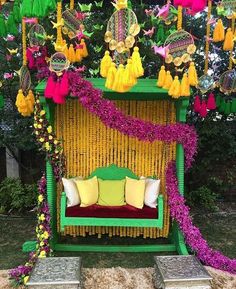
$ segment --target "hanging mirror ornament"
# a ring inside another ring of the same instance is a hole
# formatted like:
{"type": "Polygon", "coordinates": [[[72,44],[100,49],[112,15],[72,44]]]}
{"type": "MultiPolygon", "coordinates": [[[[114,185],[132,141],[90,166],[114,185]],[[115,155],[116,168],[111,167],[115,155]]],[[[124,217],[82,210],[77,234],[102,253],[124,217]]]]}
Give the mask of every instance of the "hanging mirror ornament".
{"type": "Polygon", "coordinates": [[[202,75],[204,76],[201,76],[198,80],[197,88],[202,92],[200,93],[205,93],[214,88],[215,84],[214,80],[211,76],[207,75],[202,75]]]}
{"type": "Polygon", "coordinates": [[[107,31],[106,31],[104,39],[106,43],[109,43],[109,49],[113,51],[115,50],[119,53],[124,53],[122,52],[127,51],[131,48],[132,48],[135,42],[135,36],[139,34],[140,30],[140,26],[138,24],[137,18],[135,14],[131,9],[127,8],[125,9],[121,9],[113,13],[108,22],[107,27],[107,31]]]}
{"type": "Polygon", "coordinates": [[[45,44],[46,36],[46,32],[43,26],[39,24],[34,24],[29,31],[28,35],[29,41],[30,46],[32,47],[37,46],[35,47],[42,46],[45,44]]]}
{"type": "Polygon", "coordinates": [[[84,17],[83,15],[85,14],[81,13],[81,19],[80,20],[77,16],[78,13],[74,10],[71,10],[67,9],[62,13],[62,17],[64,21],[64,25],[62,29],[62,31],[65,35],[66,33],[70,39],[72,39],[76,37],[80,30],[81,32],[84,30],[84,26],[82,21],[84,17]]]}
{"type": "Polygon", "coordinates": [[[31,86],[31,75],[29,70],[27,66],[23,65],[20,69],[19,73],[20,83],[20,90],[21,88],[24,94],[27,94],[31,86]]]}
{"type": "Polygon", "coordinates": [[[223,12],[225,16],[229,19],[230,19],[236,16],[235,13],[236,15],[236,0],[222,0],[219,5],[220,9],[222,7],[223,12]]]}
{"type": "Polygon", "coordinates": [[[184,30],[179,30],[179,31],[172,33],[166,40],[164,46],[169,48],[168,49],[167,55],[164,62],[168,63],[172,63],[173,62],[175,66],[179,66],[183,63],[187,63],[187,62],[191,61],[191,55],[195,53],[196,49],[192,35],[184,30]]]}
{"type": "Polygon", "coordinates": [[[231,70],[229,70],[223,73],[220,78],[219,81],[220,90],[224,93],[231,94],[229,93],[236,92],[236,70],[234,69],[231,70]]]}
{"type": "Polygon", "coordinates": [[[50,64],[49,67],[50,71],[54,72],[58,75],[61,75],[64,70],[68,69],[70,63],[65,54],[61,52],[57,52],[51,56],[50,64]]]}

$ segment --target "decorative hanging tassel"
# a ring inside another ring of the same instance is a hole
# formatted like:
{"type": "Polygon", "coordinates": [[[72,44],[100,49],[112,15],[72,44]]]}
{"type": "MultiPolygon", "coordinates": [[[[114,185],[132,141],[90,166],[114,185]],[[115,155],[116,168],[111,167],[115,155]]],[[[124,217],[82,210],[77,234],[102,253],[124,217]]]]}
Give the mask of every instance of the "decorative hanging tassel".
{"type": "Polygon", "coordinates": [[[165,89],[169,90],[172,84],[173,80],[172,75],[171,77],[170,71],[167,71],[166,74],[165,80],[164,84],[162,88],[165,89]]]}
{"type": "MultiPolygon", "coordinates": [[[[197,0],[192,1],[194,0],[191,1],[192,3],[191,9],[196,13],[200,12],[200,11],[204,10],[204,9],[206,6],[206,0],[199,0],[195,1],[197,0]]],[[[183,2],[191,2],[188,0],[183,0],[183,2]]]]}
{"type": "Polygon", "coordinates": [[[81,62],[82,61],[81,50],[80,48],[77,48],[75,54],[76,63],[77,62],[81,62]]]}
{"type": "Polygon", "coordinates": [[[65,95],[64,97],[61,93],[61,85],[60,81],[57,81],[55,87],[55,91],[53,97],[53,101],[58,104],[64,104],[65,102],[65,95]]]}
{"type": "Polygon", "coordinates": [[[216,105],[215,98],[213,93],[210,93],[207,101],[207,109],[212,110],[216,109],[216,105]]]}
{"type": "Polygon", "coordinates": [[[70,44],[68,51],[68,58],[70,62],[70,63],[74,63],[76,60],[75,50],[74,49],[73,44],[70,44]]]}
{"type": "Polygon", "coordinates": [[[23,0],[22,2],[20,12],[21,10],[21,15],[22,17],[26,16],[27,17],[31,17],[32,15],[32,0],[23,0]]]}
{"type": "Polygon", "coordinates": [[[13,11],[14,18],[15,22],[20,23],[21,21],[21,17],[19,5],[19,1],[18,0],[14,2],[13,11]]]}
{"type": "Polygon", "coordinates": [[[192,86],[196,86],[198,83],[198,78],[194,62],[191,62],[190,65],[188,72],[189,85],[190,84],[192,86]]]}
{"type": "Polygon", "coordinates": [[[81,39],[80,45],[82,46],[81,55],[83,58],[87,57],[88,55],[88,53],[85,41],[84,39],[81,39]]]}
{"type": "Polygon", "coordinates": [[[105,85],[106,88],[111,89],[112,89],[113,84],[115,79],[115,74],[116,76],[117,71],[115,63],[112,62],[108,71],[106,80],[105,85]]]}
{"type": "Polygon", "coordinates": [[[224,111],[225,114],[228,115],[231,113],[231,104],[229,101],[227,102],[226,103],[224,111]]]}
{"type": "Polygon", "coordinates": [[[56,82],[54,80],[52,75],[50,76],[49,76],[46,86],[44,93],[45,98],[53,98],[55,91],[56,86],[56,82]]]}
{"type": "Polygon", "coordinates": [[[19,113],[20,113],[24,116],[28,116],[28,108],[26,100],[24,95],[22,89],[19,89],[16,99],[16,103],[15,103],[18,109],[19,113]]]}
{"type": "Polygon", "coordinates": [[[186,8],[190,8],[192,6],[192,2],[194,1],[190,0],[182,0],[181,6],[186,8]]]}
{"type": "Polygon", "coordinates": [[[67,59],[69,59],[68,56],[69,54],[68,47],[66,44],[63,50],[63,54],[64,53],[67,59]]]}
{"type": "Polygon", "coordinates": [[[100,65],[100,75],[103,77],[107,77],[107,74],[110,67],[112,63],[112,59],[111,59],[109,51],[105,51],[104,57],[102,59],[100,65]]]}
{"type": "Polygon", "coordinates": [[[137,82],[137,80],[133,74],[132,60],[130,59],[128,59],[126,67],[127,73],[125,81],[129,87],[130,87],[134,86],[137,82]]]}
{"type": "Polygon", "coordinates": [[[218,42],[223,41],[225,37],[225,33],[223,24],[221,19],[218,19],[218,20],[215,26],[213,33],[213,42],[218,42]]]}
{"type": "Polygon", "coordinates": [[[196,113],[200,113],[201,109],[201,101],[199,95],[196,95],[194,102],[194,110],[196,113]]]}
{"type": "Polygon", "coordinates": [[[233,50],[234,44],[234,36],[231,28],[229,28],[227,29],[227,33],[226,33],[224,42],[223,46],[223,50],[225,51],[229,51],[233,50]]]}
{"type": "Polygon", "coordinates": [[[0,37],[6,37],[7,35],[7,30],[4,18],[2,14],[0,16],[0,37]]]}
{"type": "Polygon", "coordinates": [[[174,98],[178,98],[180,95],[180,84],[178,76],[175,76],[170,88],[168,92],[168,94],[174,98]]]}
{"type": "Polygon", "coordinates": [[[139,48],[136,46],[135,46],[133,51],[131,59],[132,59],[132,68],[134,77],[139,78],[137,77],[143,76],[144,72],[144,69],[143,69],[141,60],[139,52],[139,48]]]}
{"type": "Polygon", "coordinates": [[[120,64],[117,71],[115,75],[114,84],[113,82],[112,90],[119,92],[125,92],[125,89],[123,84],[124,74],[124,65],[122,64],[120,64]]]}
{"type": "Polygon", "coordinates": [[[184,73],[181,83],[181,96],[185,96],[186,97],[190,96],[190,87],[188,78],[187,73],[184,73]]]}
{"type": "Polygon", "coordinates": [[[226,103],[224,99],[222,99],[220,104],[219,109],[218,107],[219,112],[224,113],[226,105],[226,103]]]}
{"type": "Polygon", "coordinates": [[[44,17],[45,15],[44,16],[45,10],[45,4],[43,0],[43,2],[40,0],[35,0],[33,1],[32,16],[40,18],[44,17]]]}
{"type": "Polygon", "coordinates": [[[29,90],[28,95],[26,97],[26,101],[28,108],[29,115],[31,115],[33,113],[34,109],[35,100],[34,95],[32,91],[33,90],[29,90]]]}
{"type": "Polygon", "coordinates": [[[166,75],[165,66],[161,66],[161,70],[159,72],[157,82],[157,86],[159,87],[163,87],[164,83],[165,83],[166,75]]]}
{"type": "Polygon", "coordinates": [[[202,102],[201,108],[199,113],[201,117],[205,118],[206,117],[208,112],[207,111],[207,107],[206,102],[204,99],[202,102]]]}
{"type": "Polygon", "coordinates": [[[216,106],[219,107],[221,103],[222,99],[220,95],[218,94],[216,97],[216,106]]]}
{"type": "Polygon", "coordinates": [[[8,17],[7,24],[7,33],[9,34],[13,34],[11,35],[17,36],[19,32],[18,33],[18,29],[16,23],[14,19],[14,18],[12,11],[8,17]]]}
{"type": "Polygon", "coordinates": [[[236,99],[235,97],[232,101],[231,106],[231,113],[236,113],[236,99]]]}
{"type": "Polygon", "coordinates": [[[69,87],[68,72],[67,74],[66,70],[61,78],[60,87],[60,94],[64,97],[68,96],[69,94],[69,87]]]}

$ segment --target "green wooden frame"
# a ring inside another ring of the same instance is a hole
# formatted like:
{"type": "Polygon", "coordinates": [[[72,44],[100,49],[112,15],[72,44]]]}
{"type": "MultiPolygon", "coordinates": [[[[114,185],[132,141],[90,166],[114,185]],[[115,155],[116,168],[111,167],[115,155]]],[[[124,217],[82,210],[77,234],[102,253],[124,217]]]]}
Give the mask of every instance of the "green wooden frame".
{"type": "MultiPolygon", "coordinates": [[[[176,223],[174,221],[172,224],[169,236],[169,244],[137,245],[83,245],[79,244],[75,245],[59,243],[58,239],[56,205],[56,190],[55,181],[50,163],[47,159],[46,165],[47,187],[48,202],[49,204],[51,216],[51,224],[53,235],[51,243],[52,249],[59,251],[83,251],[106,252],[173,252],[175,251],[184,255],[188,253],[183,236],[176,223]]],[[[161,88],[157,88],[156,83],[157,79],[139,79],[137,84],[128,92],[124,93],[117,93],[107,89],[104,87],[105,79],[95,78],[97,79],[88,79],[95,87],[103,90],[103,97],[108,99],[117,100],[132,100],[137,101],[160,100],[164,100],[176,103],[175,104],[177,122],[186,122],[186,111],[189,104],[189,98],[182,97],[176,100],[169,97],[167,91],[161,88]]],[[[176,144],[176,166],[179,189],[181,194],[184,195],[184,152],[182,144],[176,144]]],[[[55,104],[43,97],[46,84],[43,80],[36,88],[36,92],[40,94],[40,100],[46,113],[47,118],[52,126],[54,125],[54,112],[55,104]]],[[[36,243],[35,241],[29,241],[24,243],[23,247],[23,251],[26,252],[32,251],[35,247],[36,243]]],[[[87,220],[83,218],[85,220],[80,225],[90,224],[95,226],[95,218],[91,220],[87,220]]],[[[61,203],[62,207],[66,207],[66,201],[65,194],[62,194],[61,203]]],[[[158,198],[158,206],[162,206],[163,202],[163,197],[158,198]]],[[[100,225],[104,226],[104,220],[96,222],[96,225],[100,225]]],[[[63,219],[63,225],[72,220],[63,219]]],[[[144,223],[142,218],[142,226],[148,227],[148,223],[144,223]]],[[[157,222],[156,226],[161,226],[161,219],[158,224],[157,218],[156,222],[157,222]]],[[[120,218],[117,222],[118,226],[122,223],[120,218]]],[[[110,219],[113,226],[114,226],[114,219],[110,219]]]]}

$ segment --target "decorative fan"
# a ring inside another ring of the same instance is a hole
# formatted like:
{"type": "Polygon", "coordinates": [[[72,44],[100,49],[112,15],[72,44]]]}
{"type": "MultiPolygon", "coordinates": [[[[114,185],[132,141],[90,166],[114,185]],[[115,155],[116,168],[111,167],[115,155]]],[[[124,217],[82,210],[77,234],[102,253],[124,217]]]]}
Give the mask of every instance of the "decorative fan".
{"type": "Polygon", "coordinates": [[[192,35],[184,30],[180,30],[173,33],[167,38],[165,42],[165,46],[168,47],[168,51],[167,56],[165,59],[165,63],[169,63],[173,62],[175,66],[179,66],[183,63],[187,63],[191,60],[191,56],[196,50],[196,46],[194,45],[194,41],[192,35]]]}
{"type": "Polygon", "coordinates": [[[234,69],[226,71],[222,74],[219,81],[220,89],[223,92],[229,94],[233,92],[236,92],[236,70],[234,69]]]}
{"type": "Polygon", "coordinates": [[[43,26],[39,24],[34,24],[29,31],[28,35],[29,41],[30,46],[32,47],[37,46],[43,46],[45,44],[46,34],[45,30],[43,26]]]}
{"type": "Polygon", "coordinates": [[[61,75],[63,71],[67,69],[68,68],[70,63],[65,54],[61,52],[57,52],[51,56],[50,65],[49,67],[50,71],[54,72],[58,75],[61,75]]]}

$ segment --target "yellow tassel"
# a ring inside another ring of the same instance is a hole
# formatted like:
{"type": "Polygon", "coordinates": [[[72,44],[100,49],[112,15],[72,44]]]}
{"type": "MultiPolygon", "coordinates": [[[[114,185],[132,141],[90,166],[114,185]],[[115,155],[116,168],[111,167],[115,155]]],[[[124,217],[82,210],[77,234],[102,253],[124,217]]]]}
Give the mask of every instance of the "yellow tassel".
{"type": "Polygon", "coordinates": [[[16,103],[15,103],[19,112],[20,113],[24,116],[27,116],[28,114],[28,108],[26,100],[24,95],[22,89],[19,89],[16,99],[16,103]]]}
{"type": "Polygon", "coordinates": [[[198,78],[196,70],[194,63],[195,62],[191,62],[190,65],[188,72],[189,85],[190,84],[192,86],[196,86],[198,83],[198,78]]]}
{"type": "Polygon", "coordinates": [[[135,78],[132,73],[132,60],[130,59],[128,59],[126,67],[124,73],[123,83],[126,89],[128,90],[133,86],[136,84],[137,80],[135,78]]]}
{"type": "Polygon", "coordinates": [[[225,33],[223,24],[221,19],[220,18],[217,22],[213,32],[213,40],[214,42],[218,42],[223,41],[225,37],[225,33]]]}
{"type": "Polygon", "coordinates": [[[76,62],[81,62],[82,60],[81,51],[82,50],[78,48],[77,50],[76,48],[75,56],[76,62]]]}
{"type": "Polygon", "coordinates": [[[173,81],[168,92],[169,95],[175,98],[178,98],[178,95],[180,95],[180,84],[178,76],[175,76],[173,81]]]}
{"type": "Polygon", "coordinates": [[[131,59],[132,59],[132,68],[134,77],[137,78],[141,76],[143,76],[144,72],[144,69],[143,69],[138,47],[134,47],[134,51],[133,51],[131,59]]]}
{"type": "Polygon", "coordinates": [[[33,113],[34,109],[35,100],[34,95],[32,91],[33,90],[29,90],[28,94],[26,98],[26,102],[28,107],[28,110],[30,114],[33,113]]]}
{"type": "Polygon", "coordinates": [[[66,44],[65,47],[63,51],[63,52],[68,59],[69,52],[68,54],[68,46],[66,44]]]}
{"type": "Polygon", "coordinates": [[[107,77],[108,71],[112,63],[112,60],[110,56],[109,51],[105,51],[104,57],[102,59],[100,65],[100,75],[103,77],[107,77]]]}
{"type": "Polygon", "coordinates": [[[115,78],[115,74],[116,76],[117,71],[115,63],[112,62],[107,74],[107,78],[105,83],[105,87],[109,89],[113,89],[112,88],[115,78]]]}
{"type": "Polygon", "coordinates": [[[88,55],[87,47],[84,39],[81,39],[80,45],[84,46],[83,47],[81,52],[81,56],[83,57],[87,57],[88,55]]]}
{"type": "Polygon", "coordinates": [[[187,73],[184,73],[181,83],[181,96],[185,96],[186,97],[190,96],[190,87],[188,78],[187,73]]]}
{"type": "Polygon", "coordinates": [[[158,75],[157,86],[159,87],[163,87],[164,83],[165,83],[166,75],[165,66],[161,66],[161,70],[160,70],[158,75]]]}
{"type": "Polygon", "coordinates": [[[68,50],[68,58],[71,63],[74,63],[76,61],[76,57],[74,48],[72,44],[70,44],[70,46],[68,50]]]}
{"type": "Polygon", "coordinates": [[[115,76],[114,82],[112,88],[114,91],[121,92],[125,92],[124,83],[123,85],[124,77],[124,65],[122,64],[120,64],[116,73],[115,76]]]}
{"type": "Polygon", "coordinates": [[[223,50],[228,51],[229,51],[233,50],[234,44],[234,36],[231,28],[228,28],[227,31],[224,42],[223,49],[223,50]]]}
{"type": "Polygon", "coordinates": [[[166,74],[165,80],[164,84],[162,88],[164,89],[168,89],[167,90],[171,87],[173,80],[172,75],[171,77],[170,71],[167,71],[166,74]]]}

